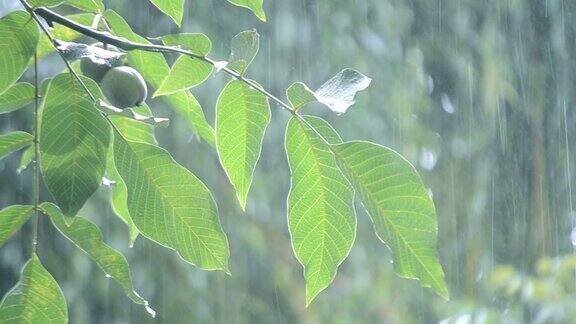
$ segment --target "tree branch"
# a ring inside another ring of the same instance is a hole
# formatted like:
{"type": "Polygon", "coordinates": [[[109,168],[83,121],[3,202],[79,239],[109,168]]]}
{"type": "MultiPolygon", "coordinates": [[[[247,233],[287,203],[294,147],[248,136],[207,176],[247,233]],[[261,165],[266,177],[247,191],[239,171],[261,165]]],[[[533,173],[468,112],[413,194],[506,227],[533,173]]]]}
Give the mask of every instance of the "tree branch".
{"type": "MultiPolygon", "coordinates": [[[[114,36],[109,33],[99,31],[75,22],[49,9],[43,7],[33,8],[26,4],[27,10],[31,11],[43,18],[50,23],[57,23],[106,44],[110,44],[126,51],[139,50],[151,52],[170,53],[179,53],[203,61],[216,67],[216,61],[209,58],[178,47],[149,44],[145,44],[133,42],[124,38],[114,36]]],[[[246,78],[242,75],[231,69],[225,67],[219,69],[232,77],[241,81],[263,94],[283,108],[295,115],[295,112],[293,108],[272,94],[252,80],[246,78]]]]}
{"type": "MultiPolygon", "coordinates": [[[[189,56],[193,58],[201,60],[216,67],[216,61],[204,56],[177,47],[149,44],[143,44],[130,41],[124,38],[114,36],[109,33],[96,30],[77,23],[44,7],[33,8],[28,4],[26,0],[19,0],[38,23],[49,38],[67,66],[70,71],[94,101],[95,99],[84,83],[73,69],[68,61],[57,47],[57,42],[45,26],[40,23],[38,16],[42,17],[49,23],[57,23],[97,40],[105,44],[110,44],[127,51],[138,50],[151,52],[172,53],[177,53],[189,56]]],[[[317,136],[332,150],[331,146],[323,136],[306,120],[293,108],[263,88],[257,83],[226,67],[220,69],[234,78],[243,82],[266,96],[291,113],[293,117],[298,119],[312,129],[317,136]]],[[[116,127],[112,122],[112,127],[116,127]]]]}

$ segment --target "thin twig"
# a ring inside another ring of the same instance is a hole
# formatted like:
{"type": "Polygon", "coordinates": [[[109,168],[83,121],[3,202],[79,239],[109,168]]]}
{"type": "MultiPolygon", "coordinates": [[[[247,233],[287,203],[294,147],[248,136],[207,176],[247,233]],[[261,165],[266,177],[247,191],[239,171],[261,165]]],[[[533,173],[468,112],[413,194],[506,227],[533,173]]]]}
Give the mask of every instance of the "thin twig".
{"type": "MultiPolygon", "coordinates": [[[[188,50],[177,47],[151,44],[144,44],[130,41],[124,38],[114,36],[109,33],[100,31],[75,22],[49,9],[43,7],[35,8],[27,7],[50,23],[57,23],[76,31],[86,36],[90,37],[103,43],[115,46],[126,51],[139,50],[151,52],[170,53],[177,53],[189,56],[189,57],[200,60],[217,68],[217,61],[205,56],[194,53],[188,50]]],[[[218,69],[247,84],[251,87],[260,92],[279,105],[293,114],[295,112],[293,108],[275,96],[252,80],[246,78],[241,74],[227,67],[223,67],[218,69]]]]}
{"type": "MultiPolygon", "coordinates": [[[[70,63],[64,55],[60,50],[57,45],[57,41],[46,27],[41,23],[39,18],[34,9],[28,4],[26,0],[19,0],[20,2],[26,9],[41,28],[50,41],[55,50],[60,56],[69,71],[79,83],[83,89],[88,95],[94,103],[98,102],[92,93],[78,74],[72,67],[70,63]]],[[[106,114],[101,113],[111,126],[113,128],[122,136],[123,136],[115,125],[106,114]]],[[[36,145],[38,151],[39,145],[36,145]]],[[[39,211],[39,207],[37,210],[39,211]]]]}
{"type": "Polygon", "coordinates": [[[35,213],[32,224],[32,253],[35,255],[38,241],[38,226],[40,214],[39,206],[40,204],[40,183],[39,152],[39,141],[38,137],[39,131],[39,118],[40,96],[38,57],[37,51],[35,52],[34,59],[34,75],[35,95],[34,118],[34,129],[33,133],[34,157],[33,166],[34,170],[33,187],[33,195],[34,213],[35,213]]]}
{"type": "MultiPolygon", "coordinates": [[[[58,23],[66,27],[106,44],[115,46],[126,51],[139,50],[151,52],[170,53],[179,53],[200,60],[217,67],[216,61],[205,56],[199,55],[190,51],[177,47],[149,44],[145,44],[133,42],[124,38],[114,36],[107,32],[102,32],[75,22],[55,12],[43,7],[33,8],[24,0],[19,0],[42,28],[65,63],[70,71],[80,83],[93,100],[96,101],[93,96],[84,83],[73,69],[68,61],[56,46],[56,41],[44,25],[42,25],[37,16],[40,16],[50,23],[58,23]]],[[[319,132],[292,107],[263,88],[260,85],[231,69],[225,67],[220,69],[234,78],[243,82],[266,96],[291,113],[293,117],[301,121],[313,130],[328,147],[332,150],[331,146],[319,132]]],[[[116,126],[112,123],[112,127],[116,126]]]]}
{"type": "Polygon", "coordinates": [[[25,0],[20,0],[20,2],[30,14],[40,27],[48,38],[66,65],[70,72],[77,80],[81,85],[93,101],[96,101],[96,99],[79,76],[73,69],[69,61],[65,57],[63,53],[57,48],[57,42],[50,32],[47,27],[42,24],[36,13],[36,9],[32,8],[25,0]]]}

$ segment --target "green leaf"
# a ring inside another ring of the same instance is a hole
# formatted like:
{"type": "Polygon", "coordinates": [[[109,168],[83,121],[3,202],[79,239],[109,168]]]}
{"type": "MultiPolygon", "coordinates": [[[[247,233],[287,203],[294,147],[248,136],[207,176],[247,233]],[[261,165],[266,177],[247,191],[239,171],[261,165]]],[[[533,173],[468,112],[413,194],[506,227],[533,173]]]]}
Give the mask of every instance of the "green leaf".
{"type": "Polygon", "coordinates": [[[177,34],[165,35],[160,38],[165,45],[170,46],[180,46],[198,55],[205,56],[209,54],[212,48],[212,44],[209,38],[205,34],[197,33],[181,33],[177,34]]]}
{"type": "Polygon", "coordinates": [[[263,0],[227,0],[231,3],[238,6],[250,9],[259,19],[265,22],[266,20],[266,15],[263,9],[263,0]]]}
{"type": "MultiPolygon", "coordinates": [[[[181,91],[164,97],[169,103],[171,108],[177,113],[179,117],[185,120],[191,129],[204,139],[210,145],[214,146],[214,131],[207,121],[200,105],[194,96],[188,91],[181,91]]],[[[140,71],[145,79],[154,87],[159,87],[171,70],[164,57],[161,53],[155,53],[135,50],[128,52],[127,56],[129,62],[132,67],[140,71]]],[[[123,18],[113,11],[107,9],[105,17],[115,34],[134,42],[149,44],[147,40],[136,34],[132,31],[130,27],[123,19],[123,18]]]]}
{"type": "Polygon", "coordinates": [[[154,94],[153,97],[157,97],[175,93],[194,87],[204,82],[211,74],[213,69],[212,65],[201,60],[184,55],[181,55],[174,63],[168,75],[154,94]]]}
{"type": "Polygon", "coordinates": [[[0,322],[7,324],[12,323],[16,324],[23,323],[53,324],[68,323],[68,314],[65,297],[57,283],[47,270],[43,266],[35,253],[31,258],[24,266],[22,272],[20,281],[5,295],[0,305],[0,322]]]}
{"type": "Polygon", "coordinates": [[[291,119],[287,128],[285,145],[291,172],[292,185],[288,199],[288,220],[293,249],[297,258],[304,267],[304,274],[306,281],[306,302],[308,306],[317,295],[333,281],[338,267],[348,255],[354,241],[356,232],[356,218],[353,203],[354,193],[349,183],[339,169],[329,146],[315,131],[322,132],[329,142],[337,142],[341,141],[333,129],[320,119],[315,117],[305,116],[291,119]],[[310,125],[320,125],[316,131],[310,125]]]}
{"type": "Polygon", "coordinates": [[[172,18],[176,24],[180,27],[182,22],[185,0],[150,0],[158,9],[164,13],[172,18]]]}
{"type": "MultiPolygon", "coordinates": [[[[155,145],[157,144],[154,132],[154,126],[134,119],[129,117],[117,115],[109,115],[109,118],[120,132],[127,140],[147,143],[155,145]]],[[[152,112],[146,103],[139,107],[131,108],[136,113],[144,117],[148,117],[152,116],[152,112]]]]}
{"type": "Polygon", "coordinates": [[[259,50],[259,35],[256,30],[247,30],[240,33],[233,37],[231,44],[231,55],[227,67],[243,75],[256,56],[259,50]]]}
{"type": "Polygon", "coordinates": [[[63,3],[66,0],[28,0],[27,2],[33,7],[54,7],[59,5],[63,3]]]}
{"type": "Polygon", "coordinates": [[[35,90],[34,86],[28,83],[16,83],[9,88],[2,94],[0,96],[0,114],[9,113],[24,107],[33,101],[35,97],[35,90]]]}
{"type": "Polygon", "coordinates": [[[32,214],[34,210],[34,206],[18,205],[13,205],[0,210],[0,247],[16,232],[17,232],[28,219],[32,214]]]}
{"type": "MultiPolygon", "coordinates": [[[[140,233],[133,221],[128,209],[128,193],[126,185],[118,173],[114,161],[114,155],[113,146],[111,143],[107,161],[107,169],[106,174],[115,184],[111,186],[111,203],[113,211],[125,222],[129,229],[130,235],[130,245],[132,246],[140,233]]],[[[110,119],[113,123],[118,131],[127,139],[131,141],[142,142],[155,145],[157,144],[154,134],[154,128],[150,125],[136,121],[130,118],[119,116],[109,116],[110,119]]],[[[151,110],[144,104],[143,106],[136,108],[136,112],[146,116],[151,116],[151,110]]]]}
{"type": "Polygon", "coordinates": [[[129,232],[129,243],[131,247],[133,246],[140,233],[133,221],[127,206],[128,196],[128,191],[126,185],[118,173],[118,172],[114,163],[113,144],[111,144],[109,154],[107,160],[107,175],[110,180],[114,181],[114,183],[111,187],[111,206],[115,214],[128,226],[129,232]]]}
{"type": "Polygon", "coordinates": [[[96,13],[101,13],[103,12],[105,8],[101,0],[66,0],[66,4],[85,11],[96,13]]]}
{"type": "Polygon", "coordinates": [[[317,101],[325,105],[331,110],[339,115],[345,113],[355,102],[355,97],[357,92],[364,90],[370,85],[372,80],[356,70],[350,69],[344,69],[321,86],[318,90],[314,91],[310,90],[304,83],[293,83],[287,91],[288,98],[293,108],[297,110],[310,102],[317,101]]]}
{"type": "Polygon", "coordinates": [[[286,92],[287,97],[292,107],[297,110],[309,103],[317,101],[316,97],[313,91],[308,88],[305,84],[300,82],[296,82],[289,87],[286,92]]]}
{"type": "MultiPolygon", "coordinates": [[[[57,76],[50,82],[45,98],[41,121],[40,136],[40,165],[47,187],[67,217],[74,217],[87,200],[99,187],[105,170],[107,150],[110,139],[110,126],[78,81],[69,72],[57,76]]],[[[80,76],[82,80],[96,98],[103,98],[100,90],[95,82],[88,78],[80,76]]]]}
{"type": "Polygon", "coordinates": [[[333,148],[346,173],[361,197],[364,206],[367,210],[373,222],[378,236],[392,251],[395,270],[402,277],[420,280],[423,286],[431,287],[441,296],[447,299],[449,295],[444,282],[444,274],[436,254],[437,234],[437,222],[434,204],[414,167],[400,155],[391,149],[369,142],[350,142],[338,145],[333,148]]]}
{"type": "Polygon", "coordinates": [[[207,122],[201,107],[195,96],[194,96],[188,91],[182,91],[165,97],[164,97],[170,104],[172,108],[177,114],[181,118],[186,121],[190,128],[209,144],[213,147],[215,147],[215,137],[214,130],[207,122]]]}
{"type": "Polygon", "coordinates": [[[34,54],[38,42],[39,36],[38,28],[35,22],[31,18],[29,14],[23,11],[14,11],[0,19],[0,49],[0,95],[9,88],[17,81],[26,69],[30,60],[34,54]]]}
{"type": "Polygon", "coordinates": [[[19,174],[27,168],[29,164],[33,161],[35,152],[35,146],[33,142],[29,147],[25,149],[21,155],[20,163],[17,169],[17,174],[19,174]]]}
{"type": "MultiPolygon", "coordinates": [[[[164,79],[153,97],[157,97],[174,93],[191,88],[200,84],[209,77],[213,70],[213,66],[199,59],[190,57],[182,54],[173,65],[168,76],[164,79]]],[[[203,56],[207,55],[210,51],[212,47],[210,39],[204,34],[198,34],[186,33],[184,34],[177,34],[164,36],[161,38],[164,44],[168,46],[181,46],[196,54],[203,56]]]]}
{"type": "Polygon", "coordinates": [[[128,189],[128,209],[134,222],[142,234],[160,244],[177,251],[184,260],[203,269],[228,271],[229,248],[227,238],[223,231],[218,218],[216,204],[208,188],[195,176],[189,171],[175,162],[168,152],[156,146],[140,142],[128,141],[116,131],[114,137],[114,156],[116,167],[128,189]]]}
{"type": "MultiPolygon", "coordinates": [[[[51,31],[52,35],[57,39],[61,41],[73,41],[81,37],[81,34],[69,28],[62,25],[57,24],[51,31]]],[[[54,47],[51,42],[45,34],[42,34],[39,41],[37,49],[38,53],[38,58],[41,59],[54,52],[55,52],[54,47]]],[[[90,27],[94,19],[95,15],[91,13],[83,13],[81,14],[75,14],[66,16],[66,18],[83,25],[90,27]]]]}
{"type": "Polygon", "coordinates": [[[4,135],[0,135],[0,160],[7,155],[29,145],[33,142],[34,138],[31,134],[25,132],[19,131],[15,131],[17,132],[12,132],[4,135]]]}
{"type": "Polygon", "coordinates": [[[113,278],[121,285],[125,293],[134,303],[144,305],[149,313],[154,317],[156,313],[148,306],[148,302],[135,292],[129,265],[126,259],[122,254],[105,243],[100,229],[94,224],[88,220],[82,217],[77,217],[69,226],[66,222],[65,217],[57,206],[51,203],[43,203],[41,206],[42,210],[49,216],[57,230],[90,257],[103,270],[107,277],[113,278]]]}
{"type": "Polygon", "coordinates": [[[233,80],[228,83],[220,94],[216,107],[216,139],[218,155],[221,163],[236,191],[238,200],[243,210],[245,209],[247,198],[250,188],[254,171],[261,152],[263,137],[270,120],[270,109],[267,97],[239,80],[233,80]]]}

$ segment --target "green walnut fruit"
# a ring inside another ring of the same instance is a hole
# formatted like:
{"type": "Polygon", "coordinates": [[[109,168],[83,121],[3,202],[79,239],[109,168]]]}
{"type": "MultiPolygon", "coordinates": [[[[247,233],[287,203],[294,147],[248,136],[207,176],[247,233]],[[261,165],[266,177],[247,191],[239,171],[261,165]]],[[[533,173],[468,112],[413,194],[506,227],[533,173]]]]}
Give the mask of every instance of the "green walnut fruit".
{"type": "MultiPolygon", "coordinates": [[[[98,83],[100,83],[107,72],[112,68],[117,67],[122,65],[122,59],[111,60],[106,64],[101,64],[95,63],[89,58],[86,57],[81,59],[80,66],[82,73],[86,76],[92,79],[98,83]]],[[[119,51],[114,47],[110,46],[106,49],[113,51],[119,51]]],[[[102,44],[97,44],[96,47],[103,48],[102,44]]]]}
{"type": "Polygon", "coordinates": [[[121,109],[132,107],[139,106],[145,101],[148,93],[147,86],[144,79],[138,71],[130,67],[124,66],[111,68],[104,76],[101,87],[104,94],[112,105],[121,109]]]}

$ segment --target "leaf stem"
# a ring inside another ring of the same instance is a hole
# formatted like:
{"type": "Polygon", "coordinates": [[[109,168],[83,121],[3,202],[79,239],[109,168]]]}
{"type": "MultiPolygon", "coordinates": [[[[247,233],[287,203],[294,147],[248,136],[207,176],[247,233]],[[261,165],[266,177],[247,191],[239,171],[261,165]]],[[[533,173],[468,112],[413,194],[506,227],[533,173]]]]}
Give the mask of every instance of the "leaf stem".
{"type": "Polygon", "coordinates": [[[33,165],[34,169],[33,189],[34,209],[35,214],[33,219],[32,232],[32,254],[35,254],[38,241],[38,226],[40,214],[39,204],[40,206],[40,179],[39,156],[39,119],[40,97],[38,57],[37,52],[35,52],[34,59],[34,73],[35,95],[34,120],[34,137],[33,141],[34,145],[34,161],[33,165]]]}
{"type": "MultiPolygon", "coordinates": [[[[106,44],[110,44],[126,51],[139,50],[151,52],[170,53],[179,53],[200,60],[217,67],[217,61],[206,56],[200,55],[178,47],[150,44],[145,44],[133,42],[124,38],[114,36],[107,32],[103,32],[83,25],[69,19],[49,9],[42,7],[34,8],[29,5],[26,0],[19,0],[41,27],[71,72],[94,101],[96,100],[84,83],[73,69],[68,61],[57,47],[57,41],[40,21],[38,16],[40,16],[50,23],[58,23],[68,28],[106,44]]],[[[293,117],[298,119],[309,127],[330,147],[329,143],[291,106],[272,94],[257,83],[247,78],[228,67],[219,68],[232,77],[241,81],[263,94],[271,100],[275,102],[282,108],[290,112],[293,117]]],[[[107,20],[103,19],[104,23],[107,20]]]]}
{"type": "MultiPolygon", "coordinates": [[[[218,62],[206,56],[200,55],[178,47],[150,44],[145,44],[133,42],[123,38],[114,36],[109,33],[100,31],[75,22],[53,11],[43,7],[33,8],[28,5],[25,0],[20,0],[28,10],[35,13],[51,23],[55,22],[101,42],[107,44],[113,45],[126,51],[139,50],[151,52],[172,53],[177,53],[189,56],[189,57],[203,61],[215,67],[216,67],[218,62]]],[[[290,106],[253,81],[244,77],[244,76],[227,67],[218,68],[232,77],[241,81],[263,94],[286,110],[294,114],[295,110],[290,106]]],[[[51,42],[55,41],[52,37],[51,42]]]]}

